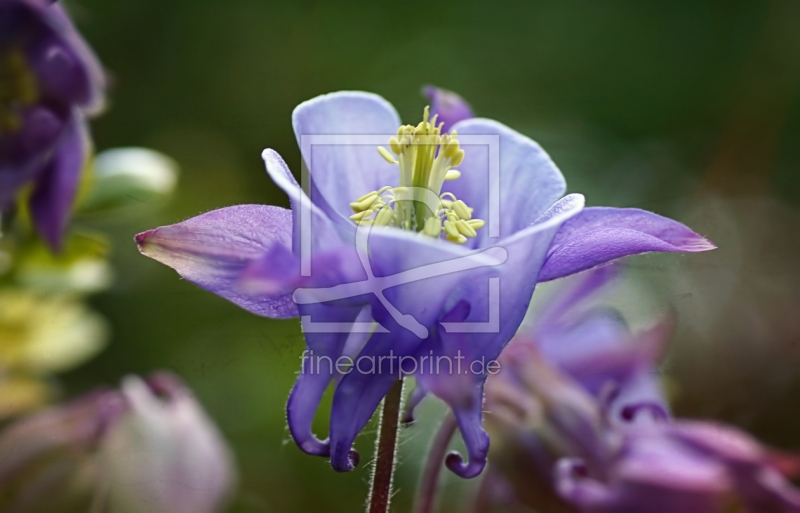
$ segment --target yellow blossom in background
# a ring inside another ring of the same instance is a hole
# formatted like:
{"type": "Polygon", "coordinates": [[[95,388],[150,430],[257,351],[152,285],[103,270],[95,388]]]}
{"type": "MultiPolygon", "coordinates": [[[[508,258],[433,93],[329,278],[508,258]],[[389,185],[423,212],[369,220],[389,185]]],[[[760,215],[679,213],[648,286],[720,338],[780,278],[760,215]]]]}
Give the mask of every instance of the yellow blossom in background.
{"type": "Polygon", "coordinates": [[[101,316],[93,312],[76,297],[71,295],[49,295],[14,289],[0,290],[0,398],[0,418],[41,405],[50,397],[49,387],[43,379],[50,374],[68,370],[86,361],[103,349],[107,341],[109,330],[106,322],[101,316]]]}

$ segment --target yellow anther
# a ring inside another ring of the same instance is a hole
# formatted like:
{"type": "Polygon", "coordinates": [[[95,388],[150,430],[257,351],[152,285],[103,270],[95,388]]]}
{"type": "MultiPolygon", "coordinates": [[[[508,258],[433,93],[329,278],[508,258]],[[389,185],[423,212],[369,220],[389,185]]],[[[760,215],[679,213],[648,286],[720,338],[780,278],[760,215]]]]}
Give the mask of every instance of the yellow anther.
{"type": "Polygon", "coordinates": [[[429,236],[434,237],[438,237],[441,232],[441,221],[438,217],[434,216],[427,219],[424,226],[422,233],[429,236]]]}
{"type": "Polygon", "coordinates": [[[462,219],[455,222],[455,225],[459,233],[469,238],[473,238],[477,236],[476,230],[471,227],[465,220],[462,219]]]}
{"type": "Polygon", "coordinates": [[[379,197],[378,192],[372,192],[364,196],[357,201],[349,204],[354,212],[358,213],[369,209],[374,206],[379,197]]]}
{"type": "Polygon", "coordinates": [[[449,192],[441,193],[443,181],[457,180],[462,174],[459,170],[450,168],[462,163],[465,153],[457,139],[457,132],[444,133],[438,114],[431,115],[430,107],[424,108],[422,121],[415,125],[403,125],[398,128],[396,135],[389,138],[388,147],[377,147],[379,154],[388,162],[399,166],[400,179],[397,187],[387,186],[364,195],[350,205],[355,213],[349,217],[358,225],[397,226],[407,230],[417,229],[421,235],[437,238],[444,232],[448,241],[462,245],[469,239],[477,236],[477,230],[485,224],[483,220],[472,220],[472,209],[449,192]],[[426,205],[422,200],[423,195],[420,191],[425,188],[439,196],[437,205],[426,205]]]}
{"type": "Polygon", "coordinates": [[[374,224],[378,226],[385,226],[390,224],[393,218],[394,212],[390,207],[384,207],[379,211],[374,220],[374,224]]]}
{"type": "Polygon", "coordinates": [[[354,203],[360,202],[373,195],[379,195],[381,191],[371,191],[367,193],[358,198],[354,203]]]}
{"type": "Polygon", "coordinates": [[[398,162],[390,152],[380,145],[377,149],[380,154],[387,162],[391,164],[394,164],[399,163],[398,162]]]}
{"type": "Polygon", "coordinates": [[[459,149],[456,153],[452,158],[450,164],[453,166],[458,166],[463,160],[465,153],[463,149],[459,149]]]}
{"type": "Polygon", "coordinates": [[[458,200],[452,203],[452,208],[458,216],[460,218],[466,220],[470,220],[471,218],[472,211],[462,200],[458,200]]]}
{"type": "Polygon", "coordinates": [[[448,236],[457,237],[461,234],[457,229],[455,220],[448,219],[444,221],[444,229],[448,236]]]}
{"type": "Polygon", "coordinates": [[[402,152],[402,146],[399,140],[395,137],[391,137],[389,140],[389,144],[392,151],[394,153],[399,156],[402,152]]]}
{"type": "Polygon", "coordinates": [[[361,212],[358,212],[348,217],[352,220],[356,221],[360,221],[366,217],[367,217],[375,212],[374,211],[370,209],[371,210],[365,210],[361,212]]]}
{"type": "Polygon", "coordinates": [[[457,170],[453,169],[449,170],[448,170],[445,176],[444,180],[447,181],[451,181],[460,178],[461,174],[461,172],[457,170]]]}
{"type": "Polygon", "coordinates": [[[468,223],[473,229],[477,230],[485,226],[485,221],[481,219],[472,219],[467,221],[467,225],[468,223]]]}
{"type": "Polygon", "coordinates": [[[453,236],[448,233],[447,237],[446,237],[448,241],[458,244],[462,244],[466,243],[468,239],[463,235],[459,234],[455,236],[453,236]]]}
{"type": "Polygon", "coordinates": [[[443,148],[443,153],[446,158],[451,159],[456,155],[460,148],[459,142],[455,139],[450,139],[447,144],[443,148]]]}

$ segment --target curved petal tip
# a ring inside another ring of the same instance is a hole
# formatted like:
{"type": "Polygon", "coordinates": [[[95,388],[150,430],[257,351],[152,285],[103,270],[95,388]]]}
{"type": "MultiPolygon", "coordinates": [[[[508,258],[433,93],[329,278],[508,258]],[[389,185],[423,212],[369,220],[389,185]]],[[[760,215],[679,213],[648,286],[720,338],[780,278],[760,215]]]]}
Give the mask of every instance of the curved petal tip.
{"type": "Polygon", "coordinates": [[[360,457],[359,453],[353,449],[345,450],[340,450],[338,446],[332,453],[331,462],[330,462],[333,469],[338,472],[349,472],[359,465],[360,457]]]}
{"type": "Polygon", "coordinates": [[[454,451],[448,454],[445,460],[446,467],[460,477],[467,479],[477,477],[482,471],[486,464],[486,458],[485,454],[482,458],[471,458],[466,464],[459,453],[454,451]]]}

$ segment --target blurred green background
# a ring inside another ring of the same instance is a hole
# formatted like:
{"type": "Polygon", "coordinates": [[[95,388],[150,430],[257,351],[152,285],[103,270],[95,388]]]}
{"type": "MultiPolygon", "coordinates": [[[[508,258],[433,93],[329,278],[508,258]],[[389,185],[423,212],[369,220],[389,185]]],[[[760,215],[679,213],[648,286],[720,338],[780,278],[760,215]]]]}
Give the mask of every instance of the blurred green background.
{"type": "MultiPolygon", "coordinates": [[[[300,101],[343,88],[373,91],[392,101],[406,122],[416,121],[425,103],[419,88],[429,83],[459,92],[479,115],[497,119],[541,142],[565,174],[571,191],[586,194],[589,205],[636,206],[677,218],[718,243],[722,249],[708,255],[641,257],[627,261],[634,282],[621,300],[661,308],[670,303],[682,314],[679,334],[665,369],[679,414],[721,418],[742,426],[780,447],[800,448],[797,406],[800,327],[800,281],[796,268],[799,227],[795,211],[800,195],[800,105],[797,94],[800,70],[800,3],[792,1],[626,1],[407,2],[383,5],[376,2],[145,0],[120,2],[72,0],[71,13],[111,74],[110,109],[92,125],[98,149],[132,145],[152,147],[175,158],[183,168],[178,191],[169,205],[144,208],[136,217],[82,218],[77,223],[104,230],[113,238],[116,285],[91,301],[113,324],[113,341],[103,354],[64,377],[69,395],[102,383],[115,384],[126,373],[146,374],[161,367],[174,370],[188,381],[233,446],[241,469],[241,484],[232,511],[359,511],[365,501],[374,430],[367,429],[358,442],[363,464],[351,474],[335,474],[325,460],[304,455],[289,440],[283,411],[303,346],[298,322],[260,319],[178,278],[173,271],[137,254],[133,234],[234,203],[289,204],[264,171],[259,152],[274,147],[297,173],[300,163],[289,116],[300,101]]],[[[421,422],[404,433],[395,510],[408,511],[421,457],[441,410],[433,403],[423,409],[421,422]]],[[[460,509],[474,484],[447,478],[446,510],[460,509]]],[[[319,417],[317,432],[324,435],[327,418],[319,417]]]]}

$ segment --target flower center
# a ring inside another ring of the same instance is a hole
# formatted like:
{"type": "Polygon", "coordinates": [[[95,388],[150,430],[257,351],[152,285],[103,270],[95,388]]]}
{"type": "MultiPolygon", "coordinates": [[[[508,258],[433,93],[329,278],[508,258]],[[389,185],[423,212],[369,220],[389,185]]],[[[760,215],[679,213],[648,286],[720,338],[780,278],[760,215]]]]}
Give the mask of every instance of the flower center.
{"type": "Polygon", "coordinates": [[[21,125],[20,107],[32,105],[37,101],[39,94],[35,75],[31,69],[22,51],[18,49],[13,49],[0,54],[0,136],[16,131],[21,125]]]}
{"type": "Polygon", "coordinates": [[[422,122],[417,125],[403,125],[389,141],[390,151],[383,147],[378,147],[378,152],[389,163],[398,165],[400,177],[398,188],[388,186],[368,193],[349,204],[355,213],[350,218],[359,225],[393,226],[438,238],[443,234],[448,241],[461,244],[477,236],[477,230],[484,226],[485,221],[471,218],[473,210],[449,192],[440,193],[444,181],[458,179],[462,173],[452,168],[463,162],[464,150],[460,148],[456,132],[441,134],[442,124],[436,125],[436,114],[429,122],[429,108],[425,107],[422,122]]]}

